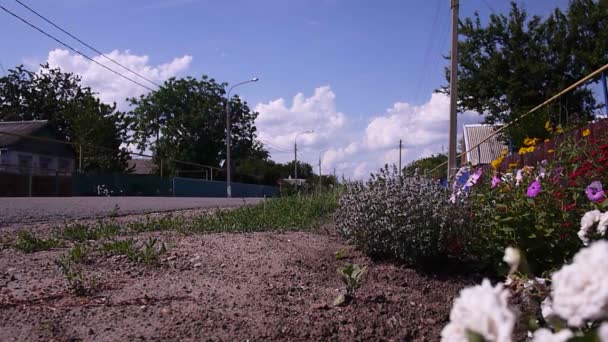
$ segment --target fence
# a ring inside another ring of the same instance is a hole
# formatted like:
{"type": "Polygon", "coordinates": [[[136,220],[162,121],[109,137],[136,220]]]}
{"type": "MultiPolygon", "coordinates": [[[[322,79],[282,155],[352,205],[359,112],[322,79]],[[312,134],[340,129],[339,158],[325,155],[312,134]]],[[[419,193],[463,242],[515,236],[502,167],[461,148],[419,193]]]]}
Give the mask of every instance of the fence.
{"type": "MultiPolygon", "coordinates": [[[[182,178],[175,177],[177,178],[173,178],[173,184],[174,196],[179,197],[222,197],[226,196],[226,182],[218,181],[211,181],[198,179],[182,178]]],[[[239,198],[244,197],[271,197],[278,196],[280,192],[279,188],[271,186],[239,183],[231,183],[233,197],[239,198]]]]}
{"type": "Polygon", "coordinates": [[[63,196],[71,196],[72,192],[71,175],[56,170],[46,169],[26,170],[23,173],[23,166],[0,164],[0,197],[47,197],[52,196],[56,197],[63,196]]]}
{"type": "Polygon", "coordinates": [[[522,167],[526,165],[534,165],[543,160],[552,160],[555,154],[554,151],[560,144],[567,140],[571,139],[578,140],[583,138],[588,139],[604,134],[608,134],[608,119],[601,119],[601,120],[588,124],[582,127],[571,130],[560,135],[549,141],[544,142],[537,146],[533,152],[522,154],[514,153],[505,157],[498,169],[499,171],[504,172],[508,169],[510,164],[517,164],[517,167],[522,167]],[[582,131],[589,130],[590,135],[583,137],[582,131]]]}

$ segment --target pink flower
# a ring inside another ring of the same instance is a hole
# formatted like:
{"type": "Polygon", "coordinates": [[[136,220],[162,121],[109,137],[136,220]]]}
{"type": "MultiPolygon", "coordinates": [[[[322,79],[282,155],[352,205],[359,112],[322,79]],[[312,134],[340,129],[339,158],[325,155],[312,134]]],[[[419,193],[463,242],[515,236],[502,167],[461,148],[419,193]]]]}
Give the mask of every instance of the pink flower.
{"type": "Polygon", "coordinates": [[[598,203],[603,202],[604,198],[604,193],[602,185],[600,181],[595,181],[588,185],[585,192],[588,199],[594,203],[598,203]]]}
{"type": "Polygon", "coordinates": [[[491,183],[491,188],[494,188],[498,186],[501,181],[501,179],[497,176],[495,175],[492,180],[491,183]]]}
{"type": "Polygon", "coordinates": [[[541,191],[542,189],[540,183],[537,181],[535,181],[531,183],[527,190],[527,194],[526,192],[527,197],[533,198],[537,196],[541,191]]]}

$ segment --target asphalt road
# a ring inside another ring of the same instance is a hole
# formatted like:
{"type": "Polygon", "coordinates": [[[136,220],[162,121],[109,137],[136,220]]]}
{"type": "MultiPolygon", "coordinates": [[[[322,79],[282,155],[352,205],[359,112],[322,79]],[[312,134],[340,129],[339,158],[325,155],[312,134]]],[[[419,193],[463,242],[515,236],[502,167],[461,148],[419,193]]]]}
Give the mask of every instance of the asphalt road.
{"type": "Polygon", "coordinates": [[[235,207],[260,201],[262,199],[250,198],[246,199],[238,198],[211,198],[159,197],[34,197],[30,198],[22,197],[5,197],[0,199],[0,226],[18,223],[26,223],[88,218],[104,217],[112,214],[116,211],[117,215],[139,214],[187,209],[235,207]]]}

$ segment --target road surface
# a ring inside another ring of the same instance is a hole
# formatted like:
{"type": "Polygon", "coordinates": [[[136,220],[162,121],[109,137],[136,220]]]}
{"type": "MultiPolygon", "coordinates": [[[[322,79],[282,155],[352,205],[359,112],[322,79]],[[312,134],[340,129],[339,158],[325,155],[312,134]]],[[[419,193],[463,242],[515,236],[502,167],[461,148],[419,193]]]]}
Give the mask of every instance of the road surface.
{"type": "Polygon", "coordinates": [[[210,208],[224,208],[256,203],[262,199],[250,198],[245,199],[239,198],[201,198],[171,197],[30,197],[5,197],[0,199],[0,226],[18,223],[43,222],[75,219],[104,217],[114,213],[118,215],[139,214],[187,209],[210,208]]]}

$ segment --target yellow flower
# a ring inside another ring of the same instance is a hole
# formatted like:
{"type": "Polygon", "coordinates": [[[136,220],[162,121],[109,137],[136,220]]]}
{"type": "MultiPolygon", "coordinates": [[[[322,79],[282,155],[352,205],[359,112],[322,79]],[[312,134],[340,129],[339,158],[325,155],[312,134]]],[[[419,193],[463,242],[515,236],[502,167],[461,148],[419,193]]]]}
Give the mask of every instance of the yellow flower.
{"type": "Polygon", "coordinates": [[[582,131],[582,136],[585,137],[590,135],[591,134],[590,129],[586,129],[582,131]]]}
{"type": "Polygon", "coordinates": [[[502,162],[504,158],[504,155],[501,155],[501,156],[491,162],[491,165],[493,169],[497,169],[500,165],[502,162]]]}
{"type": "Polygon", "coordinates": [[[526,137],[524,140],[524,146],[534,146],[541,140],[538,138],[532,138],[526,137]]]}
{"type": "Polygon", "coordinates": [[[535,147],[534,146],[531,146],[527,147],[521,147],[518,152],[520,155],[533,152],[535,149],[535,147]]]}
{"type": "Polygon", "coordinates": [[[546,130],[546,131],[551,132],[553,131],[553,129],[550,121],[546,121],[544,126],[546,130]]]}
{"type": "Polygon", "coordinates": [[[554,153],[556,151],[554,149],[550,149],[546,152],[550,153],[554,153]]]}
{"type": "Polygon", "coordinates": [[[511,163],[508,165],[509,169],[514,169],[518,167],[518,163],[511,163]]]}
{"type": "Polygon", "coordinates": [[[550,141],[550,139],[545,139],[544,142],[546,143],[550,141]]]}
{"type": "Polygon", "coordinates": [[[508,154],[508,150],[509,149],[505,148],[501,151],[501,156],[506,156],[508,154]]]}
{"type": "Polygon", "coordinates": [[[562,129],[561,125],[558,125],[555,130],[556,133],[559,134],[563,133],[563,129],[562,129]]]}

